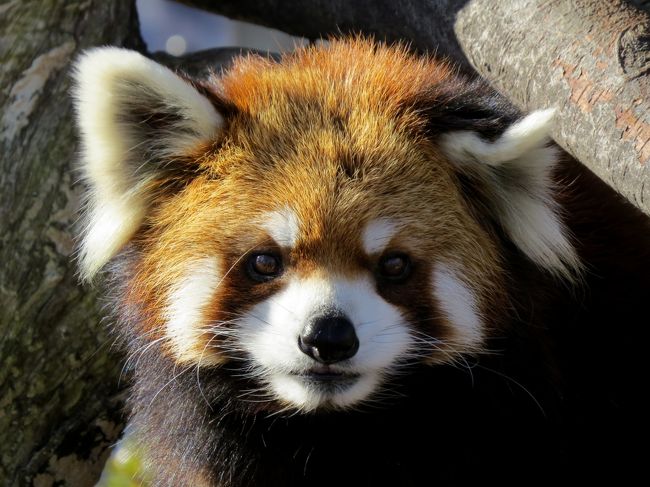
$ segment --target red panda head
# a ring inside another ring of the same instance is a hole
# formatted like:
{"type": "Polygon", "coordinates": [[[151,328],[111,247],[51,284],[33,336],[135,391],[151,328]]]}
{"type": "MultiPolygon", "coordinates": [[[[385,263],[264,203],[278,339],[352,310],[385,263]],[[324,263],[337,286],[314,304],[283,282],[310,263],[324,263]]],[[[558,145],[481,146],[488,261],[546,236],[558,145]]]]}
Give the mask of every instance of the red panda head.
{"type": "Polygon", "coordinates": [[[551,173],[557,154],[546,138],[552,111],[539,111],[522,118],[486,86],[462,80],[445,63],[412,57],[405,50],[356,39],[301,49],[278,62],[254,56],[238,59],[228,73],[205,82],[191,82],[135,52],[112,48],[89,51],[76,66],[76,103],[83,145],[83,169],[89,188],[80,251],[82,275],[90,279],[128,244],[137,258],[130,261],[122,300],[140,310],[135,332],[180,365],[224,368],[236,361],[256,389],[256,397],[279,406],[308,410],[325,407],[344,408],[373,398],[385,380],[413,361],[433,364],[451,362],[466,354],[480,354],[507,319],[507,266],[502,249],[506,240],[539,269],[570,278],[580,266],[554,203],[551,173]]]}

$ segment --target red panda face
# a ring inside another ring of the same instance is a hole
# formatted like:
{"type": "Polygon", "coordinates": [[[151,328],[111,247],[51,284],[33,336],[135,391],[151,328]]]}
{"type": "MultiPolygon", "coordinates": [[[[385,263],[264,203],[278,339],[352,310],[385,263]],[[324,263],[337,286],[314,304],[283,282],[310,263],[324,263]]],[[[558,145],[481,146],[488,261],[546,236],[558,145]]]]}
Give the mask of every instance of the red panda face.
{"type": "Polygon", "coordinates": [[[448,163],[436,156],[429,143],[412,143],[406,135],[386,130],[390,145],[356,141],[352,128],[347,135],[326,121],[311,133],[273,142],[291,147],[280,157],[254,141],[238,141],[241,162],[228,162],[232,150],[218,150],[206,157],[206,165],[230,168],[216,176],[201,176],[189,182],[182,191],[160,205],[152,215],[145,245],[147,251],[136,280],[147,309],[155,310],[152,323],[144,332],[157,328],[169,341],[169,352],[180,362],[219,366],[240,353],[250,362],[250,374],[262,383],[268,397],[306,410],[322,405],[345,406],[369,397],[385,376],[398,370],[400,364],[419,357],[431,362],[448,360],[457,354],[480,352],[487,324],[480,317],[500,296],[498,256],[490,238],[471,217],[457,189],[448,163]],[[361,168],[343,168],[349,151],[353,151],[361,168]]]}
{"type": "Polygon", "coordinates": [[[459,122],[458,98],[471,105],[473,88],[454,77],[446,65],[414,59],[402,50],[376,46],[364,41],[347,41],[301,51],[278,64],[259,58],[242,59],[222,78],[197,87],[137,54],[108,49],[95,51],[82,60],[78,69],[78,108],[85,149],[85,171],[90,187],[86,229],[81,240],[82,270],[89,278],[129,241],[136,252],[123,301],[141,309],[136,333],[161,344],[161,352],[183,366],[227,368],[236,362],[255,390],[238,390],[239,397],[300,410],[349,407],[374,398],[384,382],[412,362],[441,363],[484,351],[489,337],[497,333],[507,309],[506,278],[497,233],[501,230],[530,260],[554,273],[567,276],[579,266],[551,197],[550,171],[556,154],[545,142],[550,113],[541,111],[504,126],[483,107],[481,124],[459,122]],[[467,180],[478,196],[472,202],[464,190],[467,180]],[[109,99],[96,92],[102,86],[109,99]]]}

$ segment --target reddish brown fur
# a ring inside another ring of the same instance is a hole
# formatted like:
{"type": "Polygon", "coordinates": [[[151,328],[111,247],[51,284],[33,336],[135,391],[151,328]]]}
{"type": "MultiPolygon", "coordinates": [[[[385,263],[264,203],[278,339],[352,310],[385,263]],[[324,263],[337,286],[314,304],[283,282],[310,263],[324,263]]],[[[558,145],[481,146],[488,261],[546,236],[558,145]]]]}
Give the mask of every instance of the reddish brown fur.
{"type": "MultiPolygon", "coordinates": [[[[234,110],[215,146],[193,156],[198,162],[199,176],[186,181],[186,187],[174,197],[161,199],[156,205],[138,242],[145,250],[130,296],[149,310],[142,331],[158,338],[164,325],[163,313],[170,286],[179,281],[187,263],[198,255],[221,256],[223,274],[242,256],[269,240],[258,224],[262,213],[289,205],[304,225],[297,244],[287,257],[287,267],[299,274],[322,272],[351,276],[372,270],[375,263],[361,250],[360,235],[366,223],[377,217],[390,217],[405,225],[388,248],[408,251],[419,269],[412,284],[400,293],[388,293],[385,297],[411,315],[414,309],[431,309],[430,267],[438,261],[454,262],[464,269],[482,308],[488,310],[503,301],[499,255],[494,239],[475,221],[461,196],[452,166],[424,135],[426,116],[418,110],[418,101],[435,99],[435,86],[454,77],[451,68],[442,62],[414,57],[403,48],[389,48],[358,39],[346,42],[333,42],[327,49],[311,47],[285,57],[280,64],[257,56],[242,57],[222,79],[215,78],[207,88],[234,110]]],[[[276,289],[282,282],[257,288],[257,292],[239,292],[236,283],[239,276],[236,272],[218,288],[208,318],[227,320],[235,302],[241,312],[276,289]]],[[[196,348],[196,354],[204,354],[209,334],[196,348]]],[[[436,330],[439,337],[452,337],[444,325],[436,330]]]]}

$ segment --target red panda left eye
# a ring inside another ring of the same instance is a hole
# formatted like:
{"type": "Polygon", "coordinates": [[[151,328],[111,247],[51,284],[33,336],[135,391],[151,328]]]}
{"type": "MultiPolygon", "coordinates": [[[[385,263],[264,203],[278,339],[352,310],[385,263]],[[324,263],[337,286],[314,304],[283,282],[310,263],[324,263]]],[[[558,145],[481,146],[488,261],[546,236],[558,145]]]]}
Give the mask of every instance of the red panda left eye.
{"type": "Polygon", "coordinates": [[[381,259],[379,266],[379,272],[382,277],[392,280],[401,280],[406,278],[410,274],[411,268],[410,258],[403,254],[390,254],[381,259]]]}
{"type": "Polygon", "coordinates": [[[253,255],[248,261],[248,268],[249,274],[253,279],[262,281],[274,278],[281,273],[281,263],[280,258],[274,255],[261,253],[253,255]]]}

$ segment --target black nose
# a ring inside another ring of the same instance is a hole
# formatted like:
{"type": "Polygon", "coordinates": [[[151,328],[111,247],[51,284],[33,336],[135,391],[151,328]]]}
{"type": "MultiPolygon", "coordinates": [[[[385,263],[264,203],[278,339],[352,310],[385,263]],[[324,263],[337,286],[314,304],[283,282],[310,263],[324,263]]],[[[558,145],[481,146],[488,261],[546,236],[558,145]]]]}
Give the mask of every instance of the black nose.
{"type": "Polygon", "coordinates": [[[359,347],[359,342],[355,332],[353,324],[346,318],[342,316],[325,315],[312,320],[303,330],[299,337],[299,347],[306,354],[321,363],[329,364],[341,361],[350,358],[355,355],[359,347]]]}

